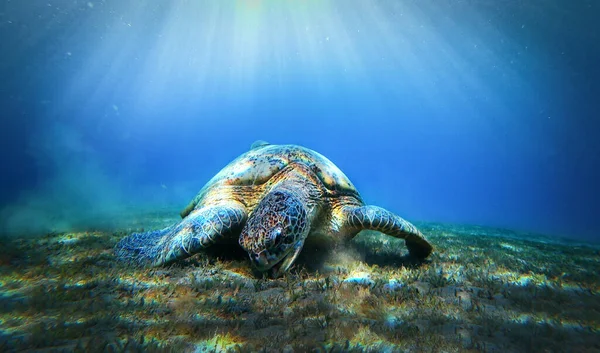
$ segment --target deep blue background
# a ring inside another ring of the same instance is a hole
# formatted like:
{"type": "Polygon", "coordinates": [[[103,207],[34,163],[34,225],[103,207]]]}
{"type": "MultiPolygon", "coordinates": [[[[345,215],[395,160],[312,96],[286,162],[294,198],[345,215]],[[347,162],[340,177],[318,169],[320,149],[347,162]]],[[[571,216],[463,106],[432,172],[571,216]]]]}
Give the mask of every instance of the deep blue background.
{"type": "Polygon", "coordinates": [[[471,223],[597,240],[600,230],[600,164],[599,119],[600,5],[594,1],[324,1],[154,2],[147,4],[130,1],[0,1],[0,85],[1,127],[0,219],[4,232],[39,232],[80,227],[131,212],[183,206],[213,174],[257,140],[301,144],[325,154],[348,175],[368,202],[386,207],[411,220],[471,223]]]}

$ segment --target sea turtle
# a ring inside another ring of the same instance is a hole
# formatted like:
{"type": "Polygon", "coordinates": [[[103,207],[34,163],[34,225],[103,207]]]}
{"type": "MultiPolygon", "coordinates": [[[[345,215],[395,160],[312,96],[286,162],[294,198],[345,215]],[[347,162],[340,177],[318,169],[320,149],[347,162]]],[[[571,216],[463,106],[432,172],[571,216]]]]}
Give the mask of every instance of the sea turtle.
{"type": "Polygon", "coordinates": [[[176,224],[161,230],[131,234],[120,241],[116,248],[117,257],[145,265],[158,266],[188,257],[213,244],[237,239],[240,246],[249,254],[251,261],[260,272],[268,272],[276,278],[286,272],[294,262],[308,237],[348,240],[364,229],[376,230],[391,236],[404,239],[410,254],[419,259],[425,259],[432,251],[432,247],[416,227],[388,210],[376,206],[366,205],[353,185],[340,169],[324,156],[310,149],[296,145],[272,145],[260,140],[251,145],[251,149],[231,162],[208,182],[181,213],[182,220],[176,224]]]}

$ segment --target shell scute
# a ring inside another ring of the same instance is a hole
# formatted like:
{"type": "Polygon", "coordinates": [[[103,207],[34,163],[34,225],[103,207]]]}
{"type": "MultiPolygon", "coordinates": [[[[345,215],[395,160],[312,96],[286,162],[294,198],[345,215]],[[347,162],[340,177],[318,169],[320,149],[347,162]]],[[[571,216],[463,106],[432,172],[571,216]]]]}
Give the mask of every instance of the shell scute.
{"type": "Polygon", "coordinates": [[[225,184],[242,186],[247,185],[260,185],[265,183],[274,175],[282,169],[288,164],[288,161],[280,156],[251,156],[231,165],[225,169],[227,172],[224,176],[223,181],[225,184]]]}
{"type": "Polygon", "coordinates": [[[298,145],[259,145],[241,155],[231,162],[209,181],[198,194],[182,212],[183,218],[193,209],[199,205],[210,190],[215,190],[219,186],[233,186],[250,187],[264,184],[283,169],[293,164],[301,164],[308,167],[319,179],[325,189],[329,190],[333,196],[340,194],[358,194],[354,186],[343,172],[327,158],[317,152],[298,145]]]}
{"type": "Polygon", "coordinates": [[[345,174],[334,164],[327,158],[315,151],[310,151],[314,154],[313,158],[314,162],[312,165],[313,170],[327,189],[334,191],[347,192],[357,192],[354,186],[345,174]]]}

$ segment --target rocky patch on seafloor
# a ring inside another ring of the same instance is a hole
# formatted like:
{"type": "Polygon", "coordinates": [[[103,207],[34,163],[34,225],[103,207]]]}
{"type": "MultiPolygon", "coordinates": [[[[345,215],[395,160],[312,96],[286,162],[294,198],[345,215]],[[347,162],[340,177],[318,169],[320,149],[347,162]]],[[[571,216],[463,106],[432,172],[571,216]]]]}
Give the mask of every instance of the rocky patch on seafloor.
{"type": "Polygon", "coordinates": [[[173,220],[154,217],[150,219],[137,219],[132,226],[116,232],[98,231],[52,234],[39,239],[1,239],[0,274],[0,351],[171,351],[181,352],[322,351],[332,352],[459,351],[511,352],[526,351],[599,351],[600,303],[598,299],[600,260],[597,247],[523,236],[513,232],[478,227],[418,224],[436,249],[424,264],[413,263],[407,256],[403,241],[366,231],[344,248],[306,248],[291,272],[278,279],[259,278],[242,251],[219,247],[168,267],[152,269],[134,269],[116,261],[111,250],[119,239],[142,224],[158,227],[166,225],[173,220]]]}

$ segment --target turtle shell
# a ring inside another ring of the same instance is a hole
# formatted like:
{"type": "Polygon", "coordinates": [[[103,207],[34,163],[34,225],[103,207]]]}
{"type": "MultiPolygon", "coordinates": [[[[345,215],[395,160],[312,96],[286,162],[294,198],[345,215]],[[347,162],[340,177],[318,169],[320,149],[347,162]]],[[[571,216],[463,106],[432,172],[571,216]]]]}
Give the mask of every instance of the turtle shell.
{"type": "Polygon", "coordinates": [[[241,155],[231,162],[209,181],[205,185],[197,195],[181,213],[182,218],[187,216],[202,200],[207,193],[215,187],[222,186],[254,187],[266,183],[275,175],[290,164],[303,164],[313,171],[322,183],[324,187],[335,194],[358,194],[354,186],[343,172],[327,158],[315,151],[298,145],[272,145],[262,141],[257,141],[252,145],[251,150],[241,155]]]}

